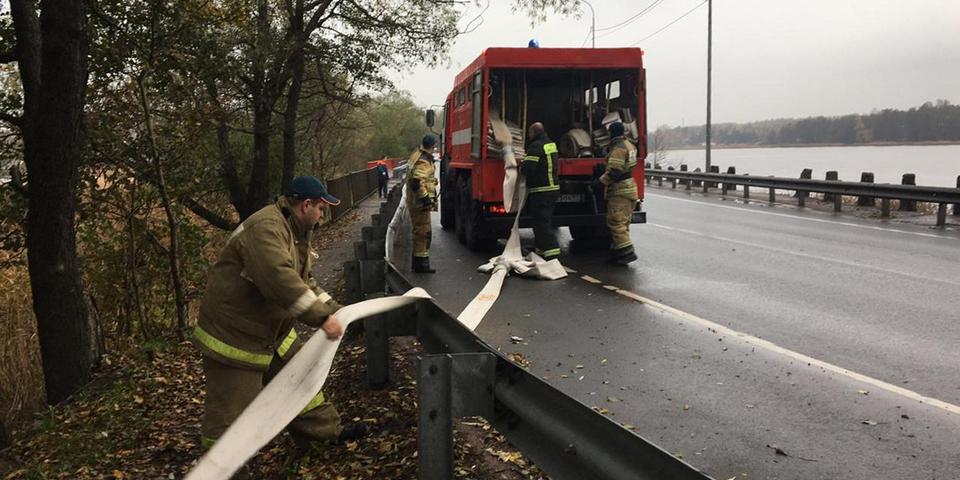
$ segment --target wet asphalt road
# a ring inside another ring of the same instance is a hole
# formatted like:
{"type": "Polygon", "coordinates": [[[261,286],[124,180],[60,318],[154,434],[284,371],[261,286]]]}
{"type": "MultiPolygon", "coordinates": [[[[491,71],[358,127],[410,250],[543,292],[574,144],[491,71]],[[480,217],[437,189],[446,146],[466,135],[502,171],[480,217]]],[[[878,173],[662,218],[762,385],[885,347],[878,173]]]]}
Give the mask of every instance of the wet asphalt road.
{"type": "MultiPolygon", "coordinates": [[[[561,229],[565,265],[578,272],[561,281],[543,282],[509,277],[500,298],[478,329],[478,334],[507,353],[520,353],[530,361],[530,370],[587,405],[608,410],[610,417],[718,479],[960,479],[960,284],[960,233],[796,209],[791,206],[745,205],[710,196],[651,189],[644,205],[650,223],[631,228],[640,259],[625,270],[605,266],[603,252],[571,250],[566,229],[561,229]],[[614,286],[658,303],[647,303],[613,291],[614,286]],[[525,339],[521,344],[510,343],[511,334],[525,339]]],[[[410,275],[411,280],[427,289],[445,309],[457,315],[488,279],[474,269],[490,255],[469,252],[436,224],[431,255],[438,275],[410,275]]]]}

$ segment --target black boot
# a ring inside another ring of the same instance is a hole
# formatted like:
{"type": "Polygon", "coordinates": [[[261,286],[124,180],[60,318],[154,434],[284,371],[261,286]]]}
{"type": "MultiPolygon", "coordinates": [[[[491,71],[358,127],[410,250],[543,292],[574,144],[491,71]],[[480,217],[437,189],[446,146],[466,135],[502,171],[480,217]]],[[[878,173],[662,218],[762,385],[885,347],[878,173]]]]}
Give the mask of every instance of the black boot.
{"type": "Polygon", "coordinates": [[[624,266],[638,259],[635,253],[632,245],[628,245],[628,246],[612,250],[609,262],[616,265],[622,265],[624,266]]]}
{"type": "Polygon", "coordinates": [[[429,257],[420,257],[414,256],[412,259],[412,268],[413,272],[420,273],[436,273],[436,270],[430,267],[429,257]]]}

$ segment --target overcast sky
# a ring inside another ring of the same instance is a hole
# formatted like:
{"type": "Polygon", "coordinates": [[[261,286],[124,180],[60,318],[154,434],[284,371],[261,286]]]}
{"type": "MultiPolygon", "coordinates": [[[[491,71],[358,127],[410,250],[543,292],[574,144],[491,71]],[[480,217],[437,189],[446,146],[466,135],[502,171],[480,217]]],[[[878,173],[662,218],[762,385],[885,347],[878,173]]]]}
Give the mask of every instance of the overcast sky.
{"type": "MultiPolygon", "coordinates": [[[[960,104],[960,0],[713,0],[713,122],[739,122],[772,118],[867,113],[876,108],[907,108],[941,98],[960,104]]],[[[705,123],[707,8],[705,4],[648,39],[644,39],[698,5],[703,0],[594,0],[597,47],[639,46],[644,49],[648,83],[648,117],[650,125],[695,125],[705,123]],[[603,29],[622,22],[655,2],[654,8],[619,30],[603,29]]],[[[509,0],[492,0],[479,28],[459,38],[450,53],[450,63],[436,68],[421,67],[393,75],[398,87],[409,91],[420,105],[442,104],[456,74],[490,46],[525,46],[530,38],[538,38],[542,47],[570,47],[589,46],[590,11],[584,4],[580,18],[554,16],[532,28],[524,15],[511,12],[509,0]]],[[[482,9],[488,0],[481,0],[481,6],[468,5],[460,25],[462,30],[482,9]]]]}

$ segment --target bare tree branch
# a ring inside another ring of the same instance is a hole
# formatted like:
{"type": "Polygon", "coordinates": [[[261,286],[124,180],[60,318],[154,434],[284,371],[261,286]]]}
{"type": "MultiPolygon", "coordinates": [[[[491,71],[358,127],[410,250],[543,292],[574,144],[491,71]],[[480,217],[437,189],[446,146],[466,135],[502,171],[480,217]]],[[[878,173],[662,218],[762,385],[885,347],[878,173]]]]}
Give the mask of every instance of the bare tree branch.
{"type": "Polygon", "coordinates": [[[185,206],[198,216],[202,218],[212,225],[223,230],[230,231],[236,228],[237,224],[208,209],[192,198],[186,195],[180,195],[179,202],[185,206]]]}
{"type": "Polygon", "coordinates": [[[9,114],[5,112],[0,112],[0,120],[8,123],[21,129],[23,125],[23,116],[16,116],[9,114]]]}
{"type": "Polygon", "coordinates": [[[9,171],[11,179],[11,184],[18,193],[25,198],[29,198],[29,192],[27,187],[23,180],[21,172],[18,165],[14,165],[10,167],[9,171]]]}

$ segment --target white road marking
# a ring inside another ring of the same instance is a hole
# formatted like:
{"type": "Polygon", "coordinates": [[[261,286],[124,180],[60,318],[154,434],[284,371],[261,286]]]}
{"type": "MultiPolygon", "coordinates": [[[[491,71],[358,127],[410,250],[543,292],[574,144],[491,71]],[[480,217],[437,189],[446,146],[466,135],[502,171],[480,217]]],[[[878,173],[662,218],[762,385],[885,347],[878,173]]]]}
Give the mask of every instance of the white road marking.
{"type": "Polygon", "coordinates": [[[925,275],[918,275],[856,262],[832,258],[791,250],[768,246],[756,243],[743,241],[725,237],[717,236],[691,230],[663,225],[654,223],[647,223],[646,225],[653,227],[702,237],[775,252],[790,255],[826,262],[839,264],[894,275],[900,276],[927,283],[932,282],[941,283],[953,286],[960,286],[960,282],[955,282],[950,280],[935,278],[925,275]]]}
{"type": "Polygon", "coordinates": [[[823,369],[892,393],[920,403],[924,403],[951,413],[960,414],[960,406],[936,399],[847,369],[803,354],[780,346],[774,343],[727,327],[626,290],[618,289],[616,293],[633,300],[647,305],[685,321],[711,329],[722,335],[725,335],[788,357],[823,369]]]}
{"type": "Polygon", "coordinates": [[[603,283],[601,281],[587,275],[582,275],[581,278],[586,281],[595,284],[599,284],[603,283]]]}
{"type": "Polygon", "coordinates": [[[908,231],[890,228],[858,224],[854,223],[832,220],[812,218],[795,215],[762,211],[750,208],[738,207],[723,205],[719,205],[706,201],[697,201],[686,199],[677,198],[667,195],[662,195],[645,193],[645,196],[661,198],[675,201],[691,203],[717,208],[728,209],[742,212],[749,213],[782,217],[799,220],[836,225],[840,225],[864,229],[896,233],[942,239],[960,240],[960,237],[939,235],[928,233],[908,231]]]}

